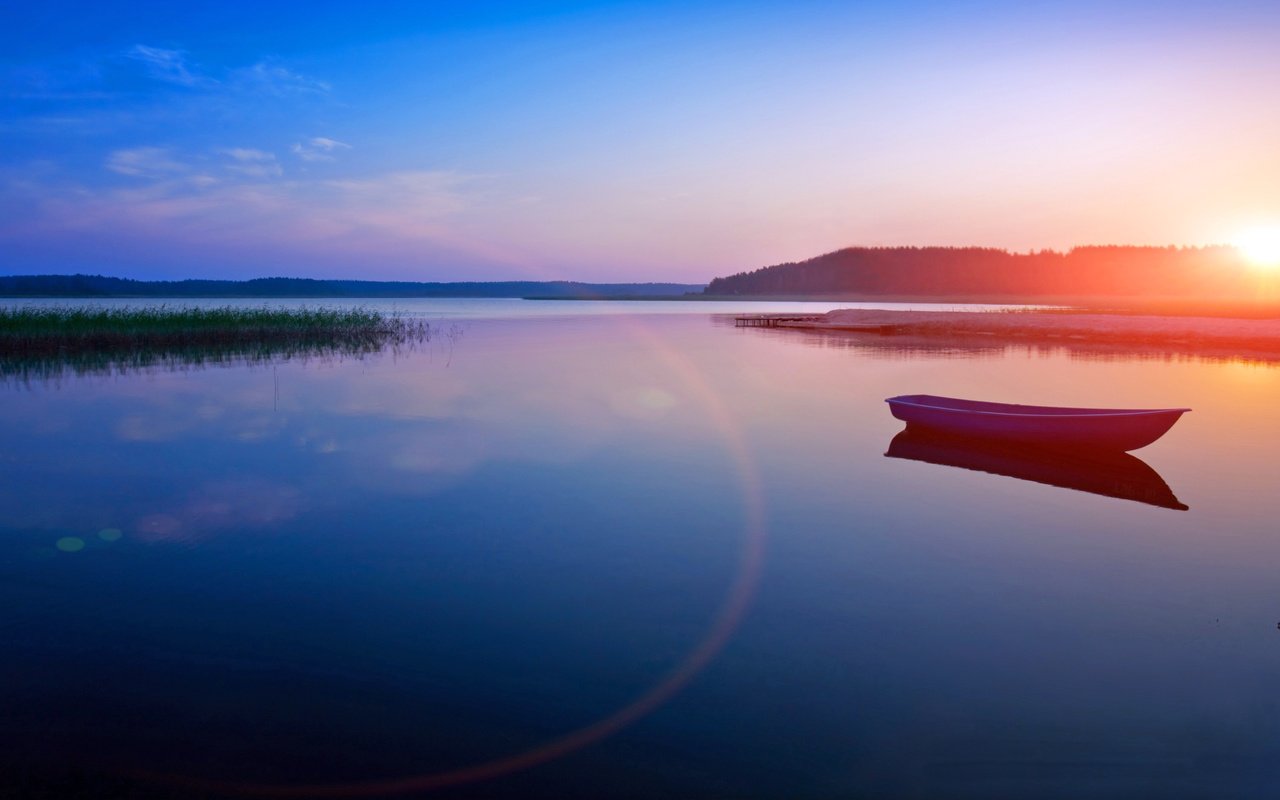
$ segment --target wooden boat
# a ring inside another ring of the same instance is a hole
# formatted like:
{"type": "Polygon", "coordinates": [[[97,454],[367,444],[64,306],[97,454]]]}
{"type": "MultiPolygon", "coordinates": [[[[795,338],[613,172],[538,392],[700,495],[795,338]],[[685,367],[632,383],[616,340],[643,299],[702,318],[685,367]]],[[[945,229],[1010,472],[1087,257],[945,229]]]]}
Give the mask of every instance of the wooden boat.
{"type": "Polygon", "coordinates": [[[1115,449],[1044,447],[1019,441],[955,436],[909,426],[894,437],[884,456],[971,470],[1178,510],[1187,510],[1157,471],[1135,456],[1115,449]]]}
{"type": "Polygon", "coordinates": [[[1044,445],[1099,448],[1126,451],[1137,449],[1150,444],[1165,434],[1187,409],[1105,409],[1032,406],[966,400],[928,395],[904,395],[886,399],[892,414],[912,427],[971,437],[982,437],[1032,442],[1044,445]]]}

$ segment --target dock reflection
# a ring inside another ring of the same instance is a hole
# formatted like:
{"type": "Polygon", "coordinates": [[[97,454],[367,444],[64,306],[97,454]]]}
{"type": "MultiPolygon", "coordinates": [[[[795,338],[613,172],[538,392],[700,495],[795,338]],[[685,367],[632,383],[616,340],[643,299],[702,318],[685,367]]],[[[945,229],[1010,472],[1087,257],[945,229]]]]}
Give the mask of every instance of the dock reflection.
{"type": "Polygon", "coordinates": [[[1163,478],[1149,465],[1129,453],[1082,449],[1048,448],[1031,445],[946,435],[918,429],[909,428],[895,435],[884,456],[973,470],[1177,510],[1187,510],[1188,506],[1180,502],[1163,478]]]}

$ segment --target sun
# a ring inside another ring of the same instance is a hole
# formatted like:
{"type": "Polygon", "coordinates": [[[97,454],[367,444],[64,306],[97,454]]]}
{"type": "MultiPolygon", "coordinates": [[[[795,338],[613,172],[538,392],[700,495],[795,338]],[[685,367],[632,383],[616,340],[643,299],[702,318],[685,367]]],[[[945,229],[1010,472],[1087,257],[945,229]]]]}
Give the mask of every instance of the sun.
{"type": "Polygon", "coordinates": [[[1256,228],[1245,232],[1238,237],[1235,244],[1247,261],[1255,266],[1268,269],[1280,268],[1280,226],[1256,228]]]}

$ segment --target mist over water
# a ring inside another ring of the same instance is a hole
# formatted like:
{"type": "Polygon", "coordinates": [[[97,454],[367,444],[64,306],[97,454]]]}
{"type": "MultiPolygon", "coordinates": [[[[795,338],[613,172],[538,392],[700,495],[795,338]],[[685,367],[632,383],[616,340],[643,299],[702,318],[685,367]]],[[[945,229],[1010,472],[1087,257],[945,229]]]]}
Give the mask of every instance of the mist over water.
{"type": "Polygon", "coordinates": [[[160,796],[231,795],[236,786],[366,788],[388,779],[431,779],[565,742],[519,769],[450,782],[437,796],[654,796],[741,797],[1262,796],[1280,788],[1280,741],[1272,686],[1280,658],[1274,458],[1280,369],[1265,364],[1023,347],[904,348],[790,331],[738,329],[709,314],[742,310],[714,304],[531,303],[479,301],[413,309],[458,327],[408,352],[146,369],[0,384],[0,602],[0,776],[8,792],[85,780],[160,796]],[[1164,438],[1126,460],[1054,475],[982,453],[928,450],[886,459],[901,429],[882,399],[909,392],[1052,405],[1195,408],[1164,438]],[[624,724],[590,731],[677,676],[624,724]],[[1099,493],[1097,471],[1115,479],[1099,493]]]}

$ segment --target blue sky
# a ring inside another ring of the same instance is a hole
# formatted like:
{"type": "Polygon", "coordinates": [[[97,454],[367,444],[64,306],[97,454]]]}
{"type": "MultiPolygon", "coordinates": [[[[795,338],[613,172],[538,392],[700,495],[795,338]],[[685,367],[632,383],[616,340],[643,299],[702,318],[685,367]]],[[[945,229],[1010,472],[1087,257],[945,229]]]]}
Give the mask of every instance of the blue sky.
{"type": "Polygon", "coordinates": [[[1273,3],[377,3],[52,3],[6,10],[0,52],[0,273],[93,272],[141,277],[294,275],[439,280],[530,278],[694,281],[856,244],[973,244],[1029,249],[1087,243],[1205,243],[1229,241],[1243,228],[1280,222],[1280,7],[1273,3]]]}

